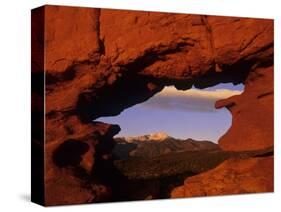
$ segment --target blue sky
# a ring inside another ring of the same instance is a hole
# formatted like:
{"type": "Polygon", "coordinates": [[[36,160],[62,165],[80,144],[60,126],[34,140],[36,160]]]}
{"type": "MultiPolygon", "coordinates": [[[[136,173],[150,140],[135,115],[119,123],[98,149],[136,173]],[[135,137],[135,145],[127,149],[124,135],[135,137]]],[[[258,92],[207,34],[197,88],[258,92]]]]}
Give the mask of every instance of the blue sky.
{"type": "Polygon", "coordinates": [[[235,86],[230,83],[225,84],[220,84],[216,86],[205,89],[197,89],[193,88],[186,91],[179,91],[172,86],[166,87],[160,92],[155,95],[145,102],[136,105],[123,111],[122,113],[117,116],[109,117],[102,117],[96,120],[108,123],[117,124],[121,127],[121,130],[117,136],[136,136],[158,132],[165,132],[171,136],[184,139],[191,138],[198,140],[209,140],[215,142],[217,142],[220,136],[224,134],[230,127],[232,118],[230,113],[226,108],[219,109],[215,109],[214,106],[215,101],[239,94],[243,91],[244,86],[241,84],[235,86]]]}

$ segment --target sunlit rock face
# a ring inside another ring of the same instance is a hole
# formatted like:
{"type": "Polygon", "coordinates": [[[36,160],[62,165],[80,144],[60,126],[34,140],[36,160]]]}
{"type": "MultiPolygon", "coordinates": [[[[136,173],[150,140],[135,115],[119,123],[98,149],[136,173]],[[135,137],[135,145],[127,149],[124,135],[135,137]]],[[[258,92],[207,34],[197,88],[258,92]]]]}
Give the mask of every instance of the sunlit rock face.
{"type": "MultiPolygon", "coordinates": [[[[273,146],[273,20],[224,17],[132,11],[51,6],[46,6],[36,12],[45,12],[45,38],[33,40],[34,49],[45,46],[46,95],[45,101],[46,123],[45,151],[46,155],[45,180],[46,191],[45,204],[50,205],[92,202],[110,201],[112,197],[112,184],[114,184],[114,174],[111,168],[111,152],[114,145],[113,137],[121,129],[115,125],[91,121],[102,116],[116,115],[126,108],[145,101],[168,85],[174,85],[179,89],[188,89],[193,85],[198,88],[203,88],[224,82],[245,83],[245,90],[243,94],[217,103],[217,107],[227,107],[233,115],[233,125],[220,141],[221,149],[238,151],[262,149],[273,146]],[[53,157],[55,151],[70,140],[79,142],[78,147],[82,150],[74,164],[64,160],[65,167],[57,164],[53,157]]],[[[32,67],[34,71],[41,61],[33,56],[32,67]]],[[[257,187],[256,192],[270,191],[271,187],[257,187]]],[[[255,172],[255,169],[246,169],[245,172],[255,172]]],[[[226,166],[235,166],[234,160],[226,166]]],[[[40,33],[34,34],[39,37],[40,33]]]]}
{"type": "Polygon", "coordinates": [[[230,159],[224,162],[212,170],[206,172],[186,179],[183,186],[178,187],[174,189],[171,193],[171,198],[191,197],[206,196],[225,195],[264,192],[273,191],[273,157],[266,157],[264,158],[236,159],[230,159]]]}
{"type": "Polygon", "coordinates": [[[228,132],[220,138],[219,145],[225,150],[235,151],[252,150],[256,150],[266,148],[273,146],[273,80],[273,67],[268,67],[264,68],[258,68],[254,71],[250,73],[245,83],[245,91],[240,95],[231,97],[227,99],[216,102],[216,108],[226,107],[231,113],[233,118],[232,125],[228,132]]]}

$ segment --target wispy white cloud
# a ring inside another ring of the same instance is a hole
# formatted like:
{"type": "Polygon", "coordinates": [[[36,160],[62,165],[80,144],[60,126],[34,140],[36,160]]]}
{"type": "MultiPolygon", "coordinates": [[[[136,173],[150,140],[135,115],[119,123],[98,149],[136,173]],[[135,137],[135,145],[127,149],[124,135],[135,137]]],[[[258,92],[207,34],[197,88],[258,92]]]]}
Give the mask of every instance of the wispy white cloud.
{"type": "Polygon", "coordinates": [[[185,91],[178,90],[174,87],[168,86],[170,87],[165,87],[162,91],[152,98],[146,102],[142,104],[142,106],[155,109],[177,110],[198,111],[215,111],[214,104],[217,100],[227,98],[231,96],[238,95],[242,93],[242,91],[236,90],[225,89],[205,90],[201,90],[193,88],[185,91]]]}

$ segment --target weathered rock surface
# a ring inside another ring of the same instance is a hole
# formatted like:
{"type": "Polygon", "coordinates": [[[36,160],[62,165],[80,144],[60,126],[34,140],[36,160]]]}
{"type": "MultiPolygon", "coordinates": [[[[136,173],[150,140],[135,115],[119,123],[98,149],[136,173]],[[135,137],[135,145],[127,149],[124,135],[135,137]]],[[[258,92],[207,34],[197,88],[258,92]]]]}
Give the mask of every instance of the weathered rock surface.
{"type": "Polygon", "coordinates": [[[100,49],[99,40],[99,15],[100,11],[99,9],[77,8],[54,6],[47,6],[45,9],[45,25],[46,29],[45,33],[46,63],[46,70],[48,74],[66,72],[71,66],[77,62],[87,62],[85,61],[93,62],[98,59],[100,49]]]}
{"type": "Polygon", "coordinates": [[[265,192],[273,192],[273,157],[266,157],[262,158],[238,159],[230,159],[226,161],[214,169],[206,172],[186,179],[183,186],[178,187],[173,190],[171,194],[171,198],[191,197],[204,196],[225,195],[236,194],[252,193],[265,192]]]}
{"type": "MultiPolygon", "coordinates": [[[[111,170],[110,165],[113,143],[112,136],[119,132],[119,127],[91,121],[99,117],[118,114],[124,109],[148,99],[167,85],[174,85],[180,89],[187,89],[194,85],[199,88],[211,86],[222,82],[245,83],[245,92],[235,100],[235,106],[230,109],[233,117],[233,126],[220,141],[221,148],[229,150],[253,150],[272,146],[273,102],[272,78],[273,74],[273,20],[239,18],[131,11],[50,6],[45,6],[45,32],[43,41],[34,39],[34,49],[45,48],[46,97],[45,113],[46,134],[45,141],[46,163],[45,175],[46,187],[46,204],[48,205],[102,201],[110,200],[110,181],[106,180],[111,170]],[[54,161],[54,153],[64,142],[78,141],[84,151],[77,155],[75,163],[64,161],[65,167],[62,167],[54,161]],[[86,179],[91,179],[91,187],[84,187],[86,179]],[[94,192],[95,198],[88,197],[94,192]],[[252,99],[249,103],[244,99],[252,99]],[[265,124],[259,121],[265,119],[265,124]],[[62,182],[60,179],[69,179],[62,182]],[[238,134],[242,137],[237,139],[238,134]]],[[[32,64],[35,70],[42,62],[34,52],[32,64]]],[[[217,107],[230,107],[228,102],[234,99],[218,103],[217,107]]]]}
{"type": "Polygon", "coordinates": [[[231,128],[229,129],[227,133],[220,138],[219,143],[220,147],[225,150],[237,151],[250,150],[255,150],[267,148],[273,145],[273,128],[274,130],[273,121],[273,67],[266,68],[259,68],[250,73],[245,83],[245,91],[240,95],[234,96],[227,99],[218,101],[216,104],[216,108],[226,107],[232,114],[233,119],[231,128]]]}

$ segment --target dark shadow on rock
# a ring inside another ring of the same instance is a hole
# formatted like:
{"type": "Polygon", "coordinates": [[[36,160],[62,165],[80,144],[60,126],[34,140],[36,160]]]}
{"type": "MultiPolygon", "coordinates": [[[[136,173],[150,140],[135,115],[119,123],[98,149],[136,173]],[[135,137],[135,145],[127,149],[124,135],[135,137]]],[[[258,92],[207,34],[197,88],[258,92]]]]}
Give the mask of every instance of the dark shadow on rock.
{"type": "Polygon", "coordinates": [[[73,166],[78,166],[80,163],[82,159],[82,155],[88,151],[89,149],[89,145],[81,141],[72,139],[69,139],[63,143],[54,151],[53,155],[53,159],[56,165],[60,167],[73,166]]]}

